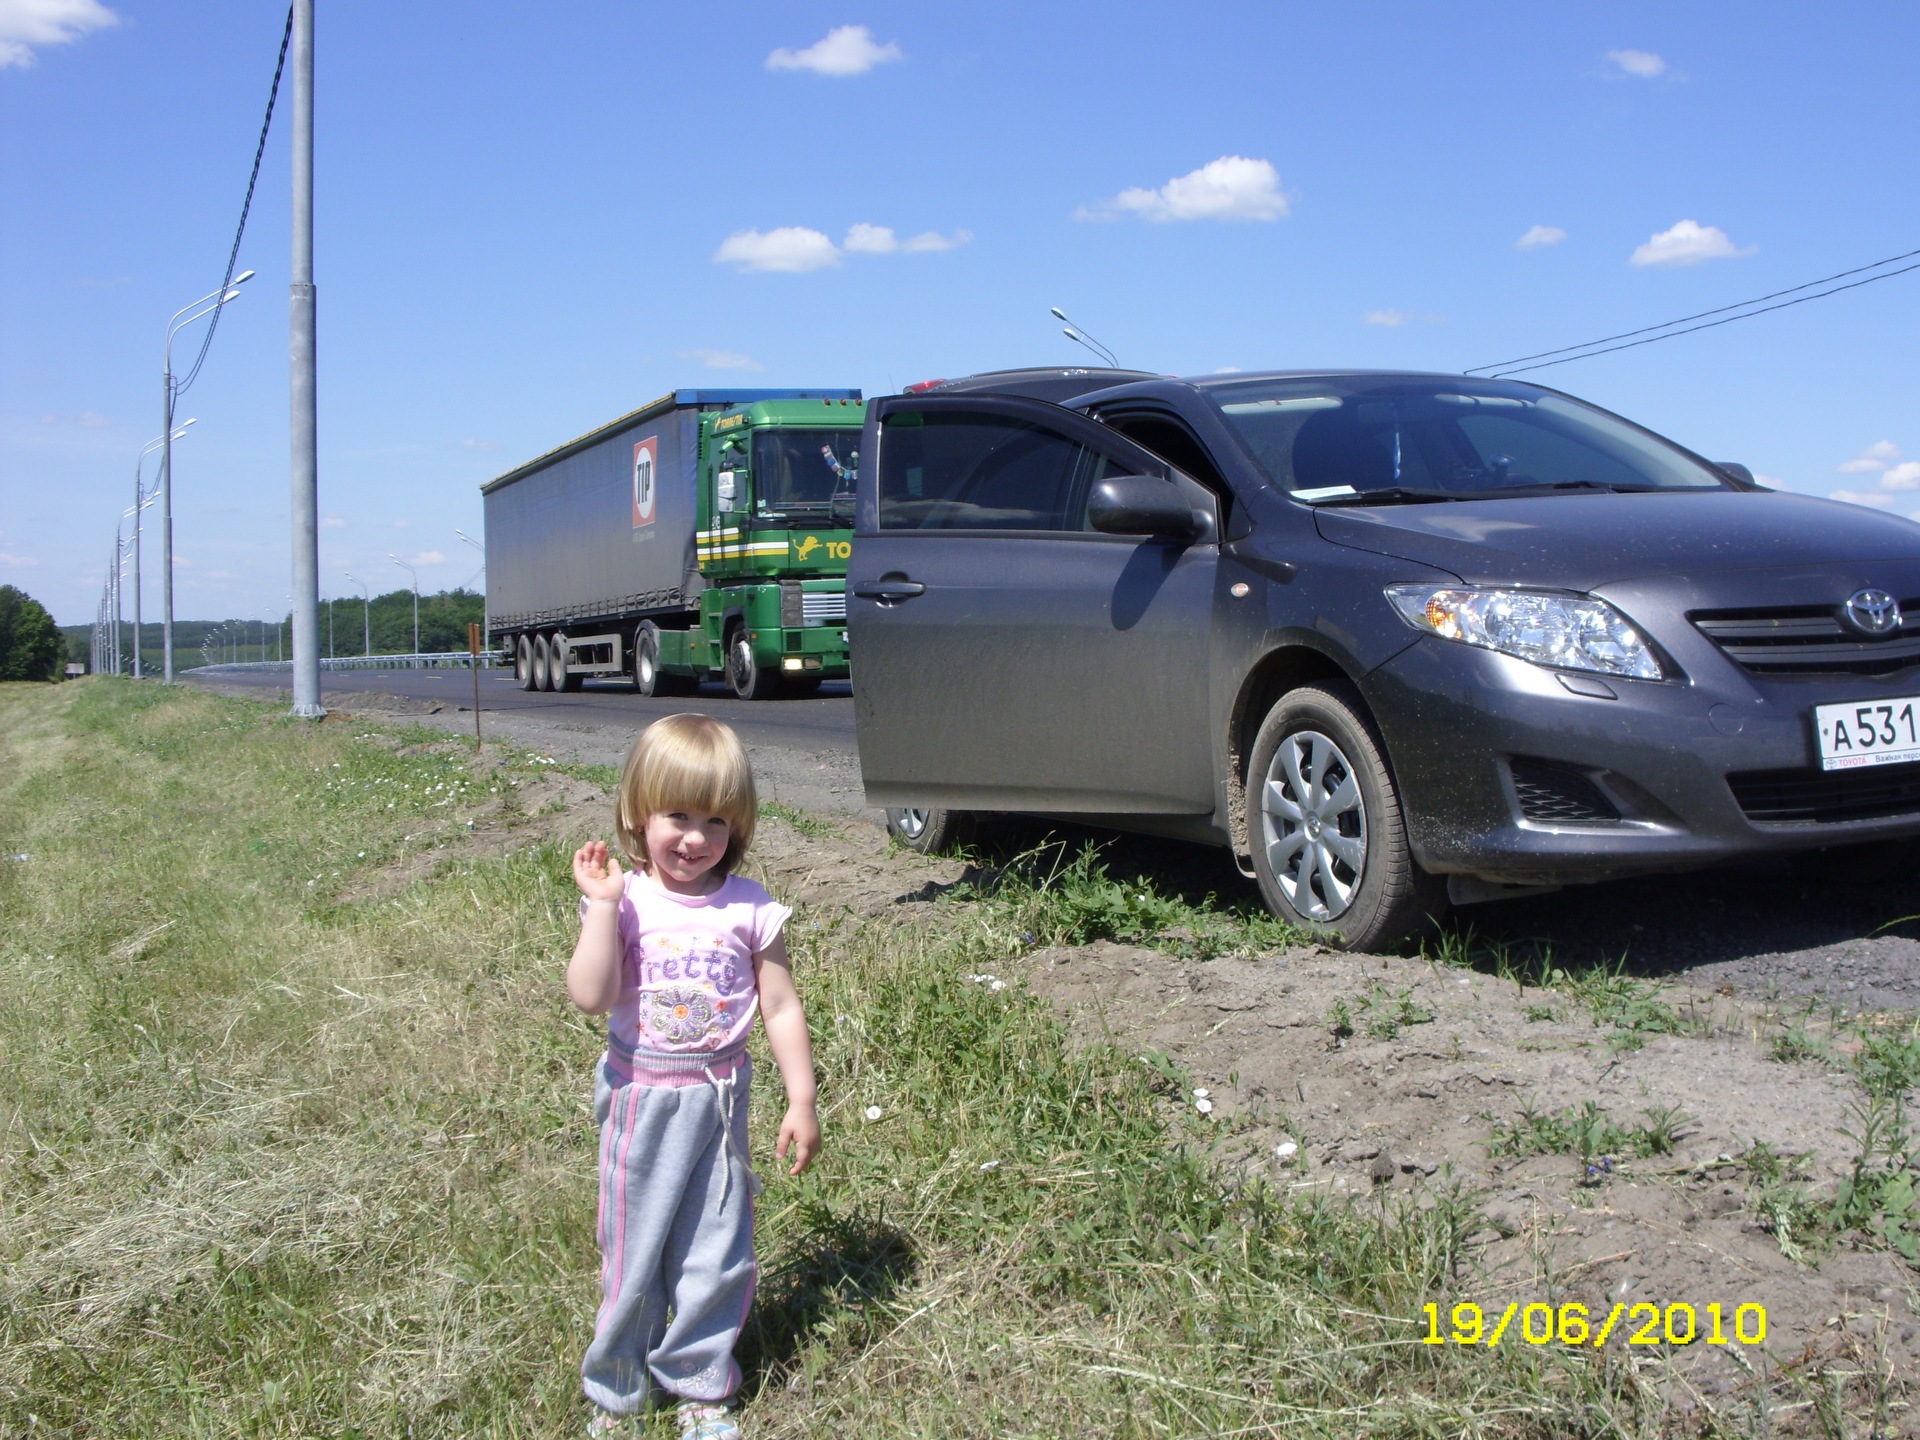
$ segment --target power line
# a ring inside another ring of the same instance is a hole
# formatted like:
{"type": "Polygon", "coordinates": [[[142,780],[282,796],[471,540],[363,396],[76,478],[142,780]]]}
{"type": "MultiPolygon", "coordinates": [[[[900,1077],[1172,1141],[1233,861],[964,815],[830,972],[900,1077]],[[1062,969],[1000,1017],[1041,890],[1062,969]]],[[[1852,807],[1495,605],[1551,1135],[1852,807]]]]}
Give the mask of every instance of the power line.
{"type": "MultiPolygon", "coordinates": [[[[1769,294],[1661,323],[1574,345],[1469,369],[1466,374],[1496,371],[1521,374],[1520,370],[1506,371],[1507,366],[1521,366],[1525,361],[1543,360],[1553,356],[1568,356],[1569,360],[1554,360],[1552,364],[1570,363],[1571,359],[1587,358],[1586,354],[1573,354],[1580,351],[1603,354],[1709,328],[1812,300],[1908,272],[1920,266],[1909,266],[1848,285],[1840,286],[1779,305],[1768,306],[1707,325],[1694,326],[1686,330],[1675,330],[1671,328],[1733,311],[1747,311],[1749,307],[1851,276],[1882,268],[1920,255],[1920,249],[1908,252],[1769,294]],[[1593,349],[1599,346],[1609,346],[1613,342],[1670,330],[1672,334],[1653,335],[1653,339],[1636,341],[1634,345],[1618,345],[1608,349],[1593,349]]],[[[1525,369],[1550,368],[1545,365],[1525,365],[1525,369]]]]}
{"type": "MultiPolygon", "coordinates": [[[[264,118],[239,221],[219,293],[223,298],[231,284],[248,219],[293,31],[293,13],[290,7],[264,118]]],[[[176,394],[181,394],[193,383],[209,351],[225,301],[215,306],[200,351],[185,377],[176,386],[176,394]]]]}

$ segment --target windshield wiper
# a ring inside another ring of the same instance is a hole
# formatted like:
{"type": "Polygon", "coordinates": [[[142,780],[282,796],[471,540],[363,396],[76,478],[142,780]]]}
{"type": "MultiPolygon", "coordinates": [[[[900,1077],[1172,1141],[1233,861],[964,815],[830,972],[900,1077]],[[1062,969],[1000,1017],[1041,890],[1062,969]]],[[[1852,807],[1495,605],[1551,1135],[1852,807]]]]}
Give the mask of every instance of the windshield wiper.
{"type": "Polygon", "coordinates": [[[1380,489],[1338,495],[1309,502],[1315,508],[1326,508],[1360,506],[1379,504],[1403,504],[1431,503],[1484,497],[1476,494],[1465,494],[1400,487],[1385,487],[1380,489]]]}

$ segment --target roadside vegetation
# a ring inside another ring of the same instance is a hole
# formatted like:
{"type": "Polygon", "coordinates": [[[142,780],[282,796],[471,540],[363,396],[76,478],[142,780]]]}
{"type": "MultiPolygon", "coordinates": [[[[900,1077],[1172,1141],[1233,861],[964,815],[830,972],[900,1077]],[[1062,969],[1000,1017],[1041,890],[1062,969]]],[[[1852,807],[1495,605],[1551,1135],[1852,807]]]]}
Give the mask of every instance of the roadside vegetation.
{"type": "MultiPolygon", "coordinates": [[[[580,1433],[577,1362],[596,1301],[589,1068],[602,1042],[557,983],[575,923],[561,766],[435,732],[294,723],[269,706],[101,678],[66,687],[0,687],[0,1251],[0,1434],[65,1436],[551,1437],[580,1433]]],[[[1740,1413],[1678,1409],[1645,1355],[1426,1344],[1425,1306],[1473,1298],[1480,1198],[1441,1178],[1417,1192],[1358,1198],[1282,1192],[1221,1161],[1176,1064],[1071,1041],[1053,1009],[1008,975],[1036,947],[1128,938],[1193,955],[1251,953],[1282,938],[1263,915],[1198,907],[1079,853],[1033,853],[924,903],[868,919],[802,902],[788,932],[816,1040],[828,1142],[823,1162],[799,1182],[772,1173],[760,1207],[761,1284],[745,1347],[749,1433],[762,1436],[1616,1436],[1830,1432],[1813,1401],[1776,1413],[1764,1385],[1740,1413]]],[[[1569,980],[1552,988],[1616,1032],[1666,1025],[1657,997],[1569,980]]],[[[1582,1133],[1583,1117],[1546,1116],[1517,1142],[1581,1154],[1650,1144],[1680,1118],[1651,1116],[1627,1138],[1582,1133]]],[[[1347,1023],[1375,1036],[1427,1021],[1405,993],[1379,986],[1354,999],[1347,1023]]],[[[769,1154],[778,1076],[756,1071],[755,1155],[769,1154]]]]}

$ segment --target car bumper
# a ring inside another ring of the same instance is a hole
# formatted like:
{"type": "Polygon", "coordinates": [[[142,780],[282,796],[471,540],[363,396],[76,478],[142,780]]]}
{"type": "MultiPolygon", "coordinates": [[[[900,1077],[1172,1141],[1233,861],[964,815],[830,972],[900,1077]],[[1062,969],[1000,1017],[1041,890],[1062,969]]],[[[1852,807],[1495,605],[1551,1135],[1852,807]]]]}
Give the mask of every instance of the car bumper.
{"type": "MultiPolygon", "coordinates": [[[[1920,676],[1889,682],[1833,678],[1769,686],[1735,673],[1671,682],[1605,681],[1613,698],[1573,693],[1559,673],[1520,660],[1437,639],[1425,639],[1368,675],[1363,687],[1387,743],[1415,858],[1432,873],[1470,875],[1501,884],[1564,884],[1920,834],[1920,765],[1881,767],[1878,785],[1893,796],[1874,813],[1855,819],[1859,804],[1821,804],[1822,795],[1857,795],[1862,782],[1822,775],[1809,717],[1815,704],[1920,693],[1920,676]]],[[[1572,685],[1591,689],[1590,677],[1570,677],[1572,685]]]]}

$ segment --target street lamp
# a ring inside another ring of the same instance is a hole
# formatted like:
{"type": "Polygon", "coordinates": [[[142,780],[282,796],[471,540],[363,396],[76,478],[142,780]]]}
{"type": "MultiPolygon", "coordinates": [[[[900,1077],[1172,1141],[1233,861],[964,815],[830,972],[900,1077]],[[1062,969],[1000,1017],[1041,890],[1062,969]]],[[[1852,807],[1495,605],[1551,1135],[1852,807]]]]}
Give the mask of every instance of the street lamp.
{"type": "Polygon", "coordinates": [[[1067,337],[1079,343],[1114,368],[1119,368],[1117,359],[1109,348],[1092,338],[1081,329],[1076,329],[1060,307],[1050,308],[1050,314],[1061,321],[1066,327],[1063,332],[1067,337]]]}
{"type": "Polygon", "coordinates": [[[230,289],[226,284],[175,313],[169,323],[163,359],[163,414],[161,487],[163,499],[163,645],[164,679],[170,683],[174,677],[172,642],[173,602],[173,556],[171,490],[171,446],[174,402],[177,396],[171,365],[171,346],[176,336],[184,327],[218,311],[240,293],[237,287],[253,277],[256,272],[250,269],[233,278],[230,289]]]}
{"type": "Polygon", "coordinates": [[[413,665],[417,667],[420,650],[419,643],[419,597],[417,573],[409,562],[402,561],[390,552],[389,558],[398,566],[407,569],[412,578],[413,596],[413,665]]]}
{"type": "Polygon", "coordinates": [[[480,573],[482,577],[483,597],[483,645],[486,652],[491,653],[490,600],[485,582],[486,569],[484,544],[456,528],[455,533],[457,537],[480,552],[483,560],[480,573]]]}
{"type": "MultiPolygon", "coordinates": [[[[141,521],[136,513],[133,539],[134,555],[134,623],[133,678],[142,678],[141,652],[142,598],[141,569],[141,521]]],[[[167,443],[167,436],[162,435],[147,443],[139,453],[136,464],[135,489],[135,501],[137,510],[143,508],[157,498],[157,492],[143,496],[141,474],[146,456],[167,443]]],[[[198,420],[189,417],[170,433],[173,439],[179,439],[198,420]]]]}
{"type": "Polygon", "coordinates": [[[347,572],[342,572],[349,581],[358,585],[363,589],[363,647],[362,658],[371,656],[370,641],[370,590],[366,582],[358,579],[347,572]]]}

